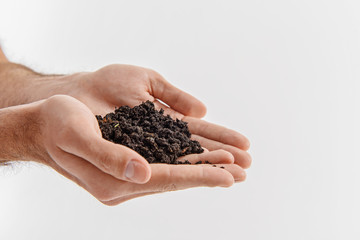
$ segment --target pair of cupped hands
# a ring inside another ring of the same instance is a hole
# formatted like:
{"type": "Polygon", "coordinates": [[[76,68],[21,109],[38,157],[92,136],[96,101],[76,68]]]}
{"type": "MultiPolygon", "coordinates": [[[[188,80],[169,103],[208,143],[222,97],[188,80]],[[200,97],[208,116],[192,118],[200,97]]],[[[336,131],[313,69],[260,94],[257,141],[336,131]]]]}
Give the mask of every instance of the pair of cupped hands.
{"type": "Polygon", "coordinates": [[[26,105],[36,113],[37,131],[32,138],[34,151],[38,151],[35,160],[51,167],[61,174],[75,182],[84,188],[101,202],[107,205],[115,205],[134,198],[151,194],[203,186],[212,187],[228,187],[245,179],[244,169],[249,167],[251,163],[251,157],[246,151],[249,147],[249,140],[238,132],[200,119],[207,113],[205,105],[189,94],[177,88],[164,79],[161,75],[150,69],[127,65],[110,65],[93,72],[86,72],[63,76],[36,76],[32,81],[40,83],[32,91],[31,104],[26,105]],[[150,164],[140,155],[131,149],[121,145],[113,143],[103,139],[95,115],[103,115],[114,110],[118,106],[126,105],[133,107],[147,100],[153,101],[157,109],[163,108],[166,114],[187,122],[193,139],[199,141],[206,151],[200,154],[193,154],[182,157],[193,163],[200,161],[208,161],[213,164],[180,165],[158,164],[150,164]]]}

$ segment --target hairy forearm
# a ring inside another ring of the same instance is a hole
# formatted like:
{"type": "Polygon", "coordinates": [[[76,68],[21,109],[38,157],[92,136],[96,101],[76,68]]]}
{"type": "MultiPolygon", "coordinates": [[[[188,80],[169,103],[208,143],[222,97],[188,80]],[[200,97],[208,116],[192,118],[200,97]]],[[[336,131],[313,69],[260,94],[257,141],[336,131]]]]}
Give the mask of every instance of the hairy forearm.
{"type": "Polygon", "coordinates": [[[35,103],[0,109],[0,166],[10,161],[39,161],[36,159],[44,159],[39,156],[40,150],[39,141],[38,140],[40,136],[40,125],[43,124],[39,120],[37,112],[38,112],[39,101],[35,103]]]}
{"type": "Polygon", "coordinates": [[[37,77],[41,75],[22,65],[9,62],[5,55],[0,46],[0,108],[9,106],[16,105],[27,102],[26,98],[29,96],[24,95],[24,90],[28,87],[30,82],[32,78],[37,77]]]}
{"type": "Polygon", "coordinates": [[[57,94],[70,94],[77,88],[76,81],[71,81],[69,80],[74,75],[64,76],[66,75],[47,75],[38,73],[27,67],[19,64],[8,62],[0,62],[0,108],[29,103],[50,97],[51,96],[57,94]]]}

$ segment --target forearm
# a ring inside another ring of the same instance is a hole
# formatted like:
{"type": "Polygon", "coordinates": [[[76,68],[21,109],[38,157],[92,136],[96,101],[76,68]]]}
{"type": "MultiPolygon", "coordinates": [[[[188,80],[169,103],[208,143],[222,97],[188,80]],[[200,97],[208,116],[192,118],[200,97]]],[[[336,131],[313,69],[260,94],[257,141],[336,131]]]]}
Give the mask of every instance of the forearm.
{"type": "Polygon", "coordinates": [[[39,122],[38,111],[39,102],[36,103],[0,109],[0,165],[10,161],[38,161],[38,159],[45,159],[39,155],[42,151],[38,148],[41,148],[39,144],[40,134],[40,125],[44,123],[39,122]]]}
{"type": "Polygon", "coordinates": [[[47,75],[38,73],[27,67],[20,64],[13,63],[8,60],[0,47],[0,108],[24,104],[47,98],[55,94],[70,94],[73,88],[70,84],[66,84],[68,77],[61,75],[47,75]]]}
{"type": "Polygon", "coordinates": [[[62,75],[46,75],[38,73],[29,68],[19,64],[4,61],[0,63],[0,108],[29,103],[50,97],[51,96],[57,94],[66,94],[70,95],[76,88],[76,81],[69,80],[73,75],[66,76],[62,75]]]}

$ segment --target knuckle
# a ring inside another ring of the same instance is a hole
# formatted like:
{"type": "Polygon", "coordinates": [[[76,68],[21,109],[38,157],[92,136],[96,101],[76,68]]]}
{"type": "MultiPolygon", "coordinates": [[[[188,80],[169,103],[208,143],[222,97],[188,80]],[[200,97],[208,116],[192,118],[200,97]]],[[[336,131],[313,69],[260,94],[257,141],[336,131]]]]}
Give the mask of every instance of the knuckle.
{"type": "Polygon", "coordinates": [[[160,77],[162,76],[156,71],[150,68],[146,68],[146,71],[149,76],[160,77]]]}
{"type": "Polygon", "coordinates": [[[174,191],[178,190],[178,188],[176,184],[174,183],[169,183],[171,184],[166,184],[161,187],[161,189],[163,192],[167,192],[174,191]]]}
{"type": "Polygon", "coordinates": [[[131,71],[129,72],[133,79],[138,79],[142,81],[148,81],[150,79],[150,75],[148,71],[146,69],[134,66],[133,67],[132,69],[128,69],[131,71]]]}
{"type": "Polygon", "coordinates": [[[163,76],[161,74],[154,70],[150,68],[146,68],[146,71],[149,77],[150,75],[153,79],[154,78],[162,80],[165,80],[163,76]]]}
{"type": "Polygon", "coordinates": [[[118,157],[112,153],[106,152],[102,152],[97,154],[96,161],[100,169],[105,172],[117,178],[124,178],[124,174],[125,168],[127,161],[122,160],[120,156],[118,157]]]}
{"type": "Polygon", "coordinates": [[[100,153],[99,153],[96,158],[96,162],[97,162],[100,168],[101,169],[105,172],[110,173],[113,171],[114,171],[114,163],[113,158],[110,153],[104,152],[100,153]]]}
{"type": "Polygon", "coordinates": [[[96,71],[99,72],[100,72],[104,74],[110,72],[111,72],[118,69],[121,65],[119,64],[111,64],[109,65],[108,65],[99,69],[99,70],[96,71]]]}
{"type": "Polygon", "coordinates": [[[58,107],[59,104],[63,105],[65,101],[68,101],[73,98],[71,97],[66,95],[56,94],[58,95],[54,95],[46,99],[45,102],[48,107],[58,107]]]}
{"type": "Polygon", "coordinates": [[[117,75],[120,73],[121,69],[121,65],[119,64],[110,64],[112,65],[108,65],[96,71],[94,76],[98,76],[94,78],[91,79],[95,80],[96,79],[95,83],[99,83],[100,84],[107,81],[113,81],[111,80],[115,78],[113,77],[117,75]],[[97,79],[101,79],[101,81],[97,81],[97,79]]]}
{"type": "Polygon", "coordinates": [[[163,176],[160,178],[164,180],[163,181],[162,184],[161,182],[158,188],[161,192],[175,191],[179,189],[178,188],[177,184],[175,184],[173,180],[172,181],[174,175],[173,168],[169,167],[163,172],[163,176]]]}
{"type": "Polygon", "coordinates": [[[102,79],[102,83],[104,83],[104,81],[109,83],[114,81],[114,79],[118,79],[123,77],[129,80],[130,81],[146,81],[150,78],[150,74],[148,70],[144,68],[132,65],[114,64],[103,67],[97,71],[96,70],[95,76],[98,76],[97,78],[95,77],[95,79],[102,79]]]}

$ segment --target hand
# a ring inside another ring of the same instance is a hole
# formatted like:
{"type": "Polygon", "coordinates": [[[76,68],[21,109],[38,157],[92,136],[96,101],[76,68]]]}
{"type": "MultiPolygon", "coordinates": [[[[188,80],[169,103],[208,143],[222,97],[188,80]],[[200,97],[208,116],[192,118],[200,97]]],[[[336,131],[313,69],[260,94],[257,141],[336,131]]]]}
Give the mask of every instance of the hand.
{"type": "Polygon", "coordinates": [[[189,123],[189,128],[192,133],[192,138],[199,141],[201,145],[211,151],[222,149],[231,153],[234,157],[235,163],[244,168],[248,168],[251,163],[251,157],[246,151],[249,147],[249,142],[246,137],[235,131],[198,119],[205,115],[206,111],[206,107],[199,100],[175,87],[168,82],[160,75],[156,72],[152,70],[140,67],[127,65],[110,65],[95,72],[87,73],[79,73],[67,76],[52,77],[45,87],[38,86],[34,94],[48,97],[54,94],[65,94],[70,95],[78,99],[84,103],[91,109],[94,114],[105,114],[114,110],[115,106],[128,105],[131,107],[138,105],[147,100],[153,101],[158,109],[163,108],[166,114],[170,114],[174,118],[178,118],[189,123]],[[169,105],[169,107],[161,103],[160,100],[169,105]]]}
{"type": "Polygon", "coordinates": [[[27,143],[23,145],[32,145],[32,152],[37,151],[35,155],[39,157],[38,161],[48,165],[63,175],[77,183],[88,191],[100,201],[108,205],[115,205],[130,199],[150,194],[202,186],[215,187],[229,187],[236,181],[242,181],[246,177],[243,169],[234,163],[234,157],[224,150],[220,150],[185,156],[191,162],[208,160],[219,166],[224,166],[224,169],[205,164],[190,165],[149,164],[146,160],[134,151],[126,147],[103,139],[95,117],[89,108],[79,101],[69,96],[57,95],[43,101],[34,103],[33,117],[27,118],[37,119],[25,128],[32,129],[37,136],[31,144],[27,143]],[[129,175],[125,174],[131,160],[136,161],[135,168],[130,169],[129,175]]]}

